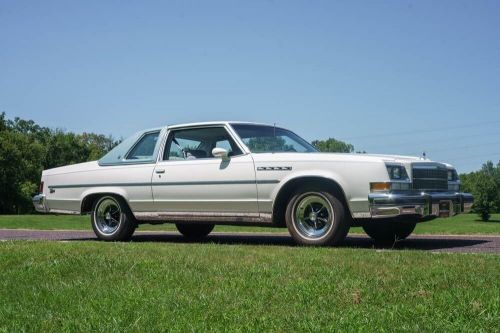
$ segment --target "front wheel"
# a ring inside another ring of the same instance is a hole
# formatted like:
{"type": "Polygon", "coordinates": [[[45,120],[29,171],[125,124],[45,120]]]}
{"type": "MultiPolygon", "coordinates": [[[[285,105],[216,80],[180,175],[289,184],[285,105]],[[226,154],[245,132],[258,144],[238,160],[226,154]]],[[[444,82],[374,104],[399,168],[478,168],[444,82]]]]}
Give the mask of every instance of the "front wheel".
{"type": "Polygon", "coordinates": [[[201,239],[205,237],[214,229],[214,225],[212,224],[193,224],[177,223],[176,226],[179,232],[186,238],[192,240],[197,240],[201,239]]]}
{"type": "Polygon", "coordinates": [[[350,225],[345,216],[345,209],[340,200],[330,193],[316,188],[298,190],[289,201],[286,212],[286,223],[289,231],[294,240],[299,244],[320,246],[327,245],[336,245],[344,240],[349,230],[350,225]]]}
{"type": "Polygon", "coordinates": [[[372,221],[364,225],[363,229],[375,242],[383,244],[394,244],[396,241],[405,239],[413,232],[417,224],[413,222],[401,222],[397,221],[385,222],[372,221]]]}
{"type": "Polygon", "coordinates": [[[104,196],[95,201],[94,206],[93,206],[91,218],[92,227],[96,235],[100,240],[111,241],[125,241],[130,239],[135,230],[137,223],[133,215],[128,206],[123,199],[113,196],[104,196]]]}

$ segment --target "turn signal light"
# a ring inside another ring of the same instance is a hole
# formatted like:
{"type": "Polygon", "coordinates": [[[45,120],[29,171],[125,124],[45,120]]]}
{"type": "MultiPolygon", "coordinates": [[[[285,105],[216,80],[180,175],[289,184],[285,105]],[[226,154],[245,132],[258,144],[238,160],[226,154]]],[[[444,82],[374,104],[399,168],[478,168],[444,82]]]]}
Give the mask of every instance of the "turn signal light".
{"type": "Polygon", "coordinates": [[[387,191],[391,190],[391,183],[389,182],[373,182],[371,183],[370,184],[370,189],[372,192],[383,191],[387,191]]]}
{"type": "Polygon", "coordinates": [[[43,181],[42,181],[39,186],[39,194],[42,194],[43,193],[44,183],[43,181]]]}

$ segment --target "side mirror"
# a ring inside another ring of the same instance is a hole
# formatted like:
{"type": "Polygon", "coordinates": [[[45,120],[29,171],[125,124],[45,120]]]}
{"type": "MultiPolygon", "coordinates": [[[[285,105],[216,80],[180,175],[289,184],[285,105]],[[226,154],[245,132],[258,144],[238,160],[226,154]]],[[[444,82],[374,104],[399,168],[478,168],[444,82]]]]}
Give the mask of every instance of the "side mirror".
{"type": "Polygon", "coordinates": [[[217,147],[212,150],[212,155],[217,158],[222,158],[220,159],[227,160],[228,158],[228,152],[226,149],[222,148],[217,148],[217,147]]]}

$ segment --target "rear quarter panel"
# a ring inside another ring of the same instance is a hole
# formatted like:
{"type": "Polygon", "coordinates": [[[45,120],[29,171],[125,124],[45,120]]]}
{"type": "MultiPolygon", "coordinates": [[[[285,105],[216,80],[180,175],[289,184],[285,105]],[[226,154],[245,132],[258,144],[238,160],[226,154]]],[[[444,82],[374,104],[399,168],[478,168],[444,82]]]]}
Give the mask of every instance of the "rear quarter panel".
{"type": "Polygon", "coordinates": [[[154,167],[154,164],[109,166],[99,166],[97,162],[90,162],[44,171],[42,178],[44,185],[44,192],[46,196],[46,201],[50,212],[80,213],[83,199],[89,195],[97,193],[110,193],[122,196],[128,203],[133,211],[147,211],[152,209],[153,203],[151,188],[151,178],[154,167]]]}

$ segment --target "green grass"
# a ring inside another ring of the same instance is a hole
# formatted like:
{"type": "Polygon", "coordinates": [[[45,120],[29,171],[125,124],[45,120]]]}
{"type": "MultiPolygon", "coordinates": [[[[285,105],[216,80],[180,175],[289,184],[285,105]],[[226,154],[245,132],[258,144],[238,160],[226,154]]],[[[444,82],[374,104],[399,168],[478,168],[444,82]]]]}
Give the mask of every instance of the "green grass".
{"type": "Polygon", "coordinates": [[[435,254],[413,251],[383,251],[352,249],[208,244],[136,243],[11,241],[0,243],[0,331],[10,332],[19,331],[224,331],[395,331],[434,332],[438,331],[477,332],[497,331],[500,326],[500,257],[496,255],[448,254],[435,254]]]}
{"type": "MultiPolygon", "coordinates": [[[[49,230],[92,230],[90,222],[90,216],[54,215],[0,215],[0,229],[26,229],[49,230]]],[[[240,232],[247,232],[262,231],[266,232],[279,231],[286,231],[286,229],[280,228],[253,227],[243,226],[226,226],[221,225],[216,226],[215,231],[240,232]]],[[[138,230],[145,231],[176,231],[175,225],[170,223],[155,225],[144,224],[139,226],[138,230]]]]}
{"type": "MultiPolygon", "coordinates": [[[[473,234],[500,235],[500,214],[493,214],[491,222],[481,222],[475,214],[465,214],[446,219],[439,219],[429,222],[418,224],[415,233],[418,234],[473,234]]],[[[72,230],[91,230],[90,223],[90,218],[87,216],[23,215],[5,215],[0,217],[0,228],[54,230],[61,229],[72,230]]],[[[272,232],[286,232],[286,229],[280,228],[250,227],[228,226],[216,226],[215,231],[240,232],[255,232],[259,231],[272,232]]],[[[138,230],[146,230],[171,231],[176,230],[174,225],[171,224],[155,225],[141,225],[138,230]]],[[[352,228],[351,233],[363,233],[361,228],[352,228]]]]}

